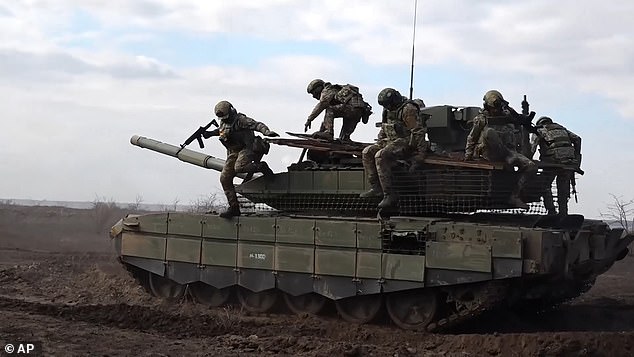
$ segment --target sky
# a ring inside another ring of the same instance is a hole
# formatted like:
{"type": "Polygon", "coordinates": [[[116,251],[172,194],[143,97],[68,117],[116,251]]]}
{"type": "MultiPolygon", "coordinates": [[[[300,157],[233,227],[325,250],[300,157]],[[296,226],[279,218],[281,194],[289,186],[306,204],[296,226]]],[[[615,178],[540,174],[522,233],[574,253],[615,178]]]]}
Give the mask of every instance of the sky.
{"type": "MultiPolygon", "coordinates": [[[[408,94],[415,0],[382,1],[376,0],[274,0],[210,1],[180,0],[0,0],[0,96],[2,103],[0,138],[1,198],[93,201],[99,198],[121,202],[174,203],[186,204],[220,191],[219,174],[129,144],[131,135],[141,135],[176,145],[213,118],[213,107],[219,100],[229,100],[240,112],[265,123],[276,132],[301,132],[306,119],[316,102],[305,90],[312,78],[358,85],[367,101],[377,108],[376,97],[381,88],[392,87],[408,94]]],[[[430,105],[480,106],[485,91],[498,88],[517,110],[525,93],[537,116],[547,115],[582,137],[583,168],[586,174],[578,179],[579,203],[571,202],[570,211],[597,218],[611,200],[610,193],[628,199],[634,198],[631,179],[634,175],[634,25],[631,19],[634,1],[616,0],[609,3],[586,0],[547,1],[461,0],[419,1],[415,42],[414,94],[430,105]]],[[[277,173],[299,158],[300,149],[274,146],[266,159],[277,173]]],[[[360,124],[352,139],[369,143],[377,136],[375,126],[360,124]]],[[[224,159],[225,151],[216,139],[209,139],[202,152],[224,159]]]]}

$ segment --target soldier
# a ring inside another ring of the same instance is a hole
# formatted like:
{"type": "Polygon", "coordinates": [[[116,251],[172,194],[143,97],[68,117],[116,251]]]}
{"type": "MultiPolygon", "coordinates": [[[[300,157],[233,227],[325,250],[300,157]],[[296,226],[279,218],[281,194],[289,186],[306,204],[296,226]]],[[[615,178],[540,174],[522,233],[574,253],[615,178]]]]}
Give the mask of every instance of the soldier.
{"type": "Polygon", "coordinates": [[[366,124],[372,111],[370,105],[364,101],[362,95],[357,87],[349,84],[344,85],[332,84],[319,79],[315,79],[309,83],[306,91],[319,101],[309,116],[305,124],[305,132],[311,127],[311,123],[321,112],[325,110],[324,119],[318,132],[313,133],[313,137],[329,140],[333,141],[334,135],[334,118],[343,118],[342,128],[340,132],[339,139],[343,141],[350,141],[350,136],[354,131],[360,119],[366,124]]]}
{"type": "Polygon", "coordinates": [[[533,161],[518,152],[518,145],[515,140],[517,125],[524,124],[526,119],[530,120],[534,113],[527,117],[522,117],[510,108],[500,92],[496,90],[489,90],[483,97],[483,108],[473,120],[473,126],[467,138],[465,150],[465,160],[470,160],[481,157],[490,161],[502,161],[512,166],[517,166],[521,174],[508,202],[515,207],[525,209],[530,207],[520,199],[521,191],[530,176],[536,173],[537,167],[533,161]]]}
{"type": "MultiPolygon", "coordinates": [[[[540,152],[540,161],[550,163],[573,166],[578,168],[581,163],[581,138],[561,125],[553,122],[551,118],[545,116],[538,119],[536,123],[536,133],[533,134],[531,140],[531,152],[533,155],[538,147],[540,152]]],[[[552,180],[556,178],[557,195],[559,211],[560,215],[564,216],[568,214],[568,200],[570,196],[571,175],[575,174],[569,170],[545,170],[544,173],[548,178],[549,185],[548,189],[544,191],[543,196],[544,205],[547,210],[549,215],[554,215],[557,213],[554,206],[552,192],[550,187],[552,180]]]]}
{"type": "Polygon", "coordinates": [[[224,100],[217,103],[214,110],[216,115],[221,121],[219,128],[206,132],[202,135],[206,138],[218,136],[221,142],[227,149],[227,155],[226,162],[220,175],[220,181],[229,205],[228,209],[219,214],[224,218],[230,218],[241,214],[233,180],[237,173],[245,173],[262,172],[265,176],[274,174],[266,162],[258,160],[254,148],[258,138],[254,134],[255,130],[266,136],[275,137],[280,136],[264,124],[237,112],[230,102],[224,100]]]}
{"type": "Polygon", "coordinates": [[[379,133],[377,143],[366,147],[362,153],[364,169],[371,187],[369,191],[362,193],[359,197],[378,197],[383,196],[383,200],[377,205],[380,209],[396,206],[399,200],[393,188],[391,169],[394,163],[398,160],[416,156],[420,160],[427,151],[430,143],[425,140],[426,128],[419,115],[420,110],[419,104],[404,97],[397,90],[390,88],[385,88],[378,94],[378,103],[383,106],[382,121],[382,127],[379,133]]]}

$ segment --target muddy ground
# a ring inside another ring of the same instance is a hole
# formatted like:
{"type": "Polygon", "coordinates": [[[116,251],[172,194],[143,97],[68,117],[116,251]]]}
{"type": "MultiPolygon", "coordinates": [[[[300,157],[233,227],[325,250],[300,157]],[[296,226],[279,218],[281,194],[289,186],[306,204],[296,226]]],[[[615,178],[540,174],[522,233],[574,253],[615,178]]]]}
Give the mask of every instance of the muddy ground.
{"type": "Polygon", "coordinates": [[[339,321],[334,314],[319,318],[282,313],[275,315],[255,315],[244,312],[239,307],[210,309],[189,302],[167,303],[149,296],[133,281],[116,261],[106,230],[124,212],[114,211],[106,213],[55,207],[24,207],[8,205],[0,207],[0,356],[7,356],[2,347],[10,341],[40,341],[45,355],[68,356],[243,356],[254,355],[338,356],[634,356],[634,258],[628,257],[599,278],[593,288],[583,296],[565,305],[558,311],[529,316],[498,312],[484,316],[451,332],[440,334],[425,334],[403,331],[387,324],[358,326],[339,321]]]}

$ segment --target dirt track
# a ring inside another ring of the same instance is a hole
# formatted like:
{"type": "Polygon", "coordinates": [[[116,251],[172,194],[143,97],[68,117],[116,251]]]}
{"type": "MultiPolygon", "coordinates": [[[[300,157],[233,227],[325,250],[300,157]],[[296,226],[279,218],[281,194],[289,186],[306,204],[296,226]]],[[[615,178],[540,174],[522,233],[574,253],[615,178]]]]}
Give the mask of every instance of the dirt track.
{"type": "MultiPolygon", "coordinates": [[[[270,354],[320,356],[324,355],[425,356],[571,356],[625,356],[634,354],[634,258],[622,260],[599,279],[591,291],[557,311],[535,316],[521,316],[510,314],[491,314],[446,334],[422,334],[403,331],[388,325],[355,326],[340,321],[334,316],[319,318],[297,316],[285,313],[274,315],[251,315],[238,308],[210,309],[188,302],[169,304],[150,297],[130,278],[112,254],[104,227],[96,227],[97,220],[87,211],[39,207],[29,208],[11,206],[0,208],[0,345],[20,339],[42,341],[45,355],[94,355],[98,356],[133,355],[147,356],[216,355],[255,355],[270,354]]],[[[0,348],[0,356],[6,355],[0,348]]]]}

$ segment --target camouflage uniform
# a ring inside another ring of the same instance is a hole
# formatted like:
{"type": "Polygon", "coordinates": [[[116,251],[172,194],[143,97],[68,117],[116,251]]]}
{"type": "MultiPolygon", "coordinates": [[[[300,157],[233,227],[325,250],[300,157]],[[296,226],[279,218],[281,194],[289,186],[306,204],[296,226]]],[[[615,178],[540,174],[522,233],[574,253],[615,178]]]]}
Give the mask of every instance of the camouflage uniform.
{"type": "Polygon", "coordinates": [[[343,85],[332,84],[318,79],[310,82],[307,91],[320,101],[317,104],[309,115],[305,125],[305,131],[309,128],[312,121],[325,110],[324,119],[320,127],[319,131],[313,134],[315,137],[330,140],[334,139],[334,118],[343,118],[343,122],[339,137],[339,139],[349,141],[351,135],[354,131],[359,121],[363,119],[363,123],[367,123],[371,110],[371,106],[364,100],[357,87],[348,84],[343,85]]]}
{"type": "Polygon", "coordinates": [[[528,178],[537,172],[537,167],[533,161],[518,152],[518,143],[516,142],[518,121],[515,117],[516,113],[505,105],[508,104],[496,90],[485,93],[485,107],[473,120],[473,126],[467,138],[465,150],[465,159],[470,160],[474,158],[483,158],[489,161],[501,161],[511,166],[517,166],[522,174],[518,180],[509,200],[512,205],[519,208],[528,209],[527,205],[520,199],[520,193],[528,178]],[[499,99],[494,106],[487,104],[490,92],[495,92],[495,96],[499,95],[499,99]]]}
{"type": "Polygon", "coordinates": [[[268,146],[262,147],[262,139],[254,135],[255,130],[267,136],[278,136],[278,134],[272,131],[264,124],[235,111],[229,102],[223,101],[216,106],[216,113],[221,119],[221,124],[216,130],[205,132],[204,137],[219,136],[220,141],[227,149],[227,158],[220,176],[220,181],[229,205],[229,209],[219,215],[226,218],[240,215],[239,205],[233,180],[237,173],[247,173],[262,172],[266,175],[274,174],[267,163],[259,160],[263,154],[263,148],[268,152],[268,146]],[[230,106],[229,115],[218,108],[223,102],[230,106]]]}
{"type": "MultiPolygon", "coordinates": [[[[581,161],[581,138],[561,125],[553,122],[549,117],[541,117],[536,124],[536,133],[532,135],[531,142],[531,152],[533,155],[539,146],[540,154],[540,161],[550,163],[568,165],[578,167],[581,161]]],[[[544,175],[548,178],[548,182],[552,183],[556,176],[556,182],[559,212],[560,215],[567,215],[568,212],[567,205],[570,195],[570,187],[571,175],[575,174],[569,170],[560,170],[555,169],[544,171],[544,175]]],[[[550,186],[543,194],[544,205],[549,214],[556,214],[552,193],[550,186]]]]}
{"type": "Polygon", "coordinates": [[[380,209],[396,205],[398,198],[393,189],[391,168],[397,160],[409,158],[416,155],[419,160],[423,159],[429,147],[429,142],[425,139],[426,128],[420,118],[420,109],[418,104],[403,97],[395,90],[386,87],[379,95],[379,102],[382,106],[382,95],[388,89],[398,97],[393,104],[384,108],[382,118],[382,126],[378,136],[377,143],[366,147],[362,153],[363,166],[371,189],[359,196],[364,197],[370,197],[383,195],[383,199],[379,205],[380,209]]]}

